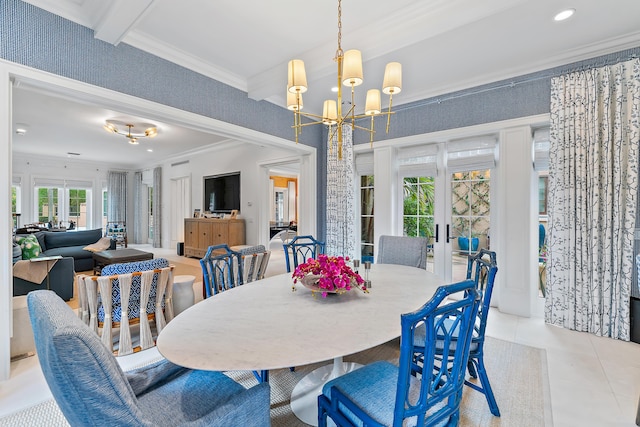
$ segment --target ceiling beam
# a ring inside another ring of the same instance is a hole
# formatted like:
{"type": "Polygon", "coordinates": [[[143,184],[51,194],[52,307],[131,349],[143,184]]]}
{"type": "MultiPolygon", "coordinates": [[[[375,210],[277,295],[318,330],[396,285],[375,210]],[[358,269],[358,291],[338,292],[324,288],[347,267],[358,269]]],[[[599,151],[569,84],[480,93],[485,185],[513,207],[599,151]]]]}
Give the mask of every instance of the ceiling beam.
{"type": "Polygon", "coordinates": [[[155,0],[114,0],[94,26],[95,38],[117,46],[149,9],[155,0]]]}

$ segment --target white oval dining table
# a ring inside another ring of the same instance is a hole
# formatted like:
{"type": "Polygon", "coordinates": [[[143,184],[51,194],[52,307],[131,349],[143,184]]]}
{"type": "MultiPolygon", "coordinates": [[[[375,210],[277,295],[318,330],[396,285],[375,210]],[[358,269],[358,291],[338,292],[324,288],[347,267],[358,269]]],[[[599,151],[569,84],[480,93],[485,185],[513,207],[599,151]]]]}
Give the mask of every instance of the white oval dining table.
{"type": "MultiPolygon", "coordinates": [[[[158,336],[157,345],[159,352],[169,361],[187,368],[218,371],[237,370],[261,371],[292,367],[333,360],[333,364],[319,368],[306,376],[294,388],[291,399],[291,408],[295,415],[308,424],[317,425],[317,398],[324,382],[360,366],[352,363],[342,363],[342,357],[377,346],[400,336],[400,315],[416,310],[429,300],[442,281],[434,274],[414,267],[386,264],[373,264],[369,273],[371,287],[367,293],[354,289],[344,294],[321,297],[298,283],[296,292],[292,292],[293,281],[289,273],[270,277],[243,285],[218,294],[187,309],[168,323],[158,336]]],[[[364,269],[361,265],[359,273],[364,276],[364,269]]]]}

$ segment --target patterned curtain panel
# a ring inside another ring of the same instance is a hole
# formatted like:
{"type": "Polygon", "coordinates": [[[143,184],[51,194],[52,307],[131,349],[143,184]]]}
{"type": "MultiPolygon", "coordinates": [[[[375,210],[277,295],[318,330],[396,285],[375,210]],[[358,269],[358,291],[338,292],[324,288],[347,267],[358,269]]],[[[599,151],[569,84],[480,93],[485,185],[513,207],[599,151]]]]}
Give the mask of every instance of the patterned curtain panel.
{"type": "Polygon", "coordinates": [[[153,247],[157,248],[161,248],[161,235],[162,213],[161,207],[162,205],[161,201],[162,187],[162,167],[156,167],[153,171],[153,195],[152,206],[153,236],[153,247]]]}
{"type": "Polygon", "coordinates": [[[108,171],[107,182],[107,202],[108,206],[107,211],[107,221],[126,221],[127,195],[127,172],[113,171],[108,171]]]}
{"type": "Polygon", "coordinates": [[[630,294],[632,285],[634,230],[637,209],[640,126],[640,59],[552,78],[551,85],[551,116],[549,166],[549,259],[547,267],[547,282],[548,290],[545,309],[545,322],[567,328],[628,341],[630,337],[630,294]]]}
{"type": "Polygon", "coordinates": [[[134,220],[133,227],[129,227],[133,232],[133,243],[139,244],[143,243],[143,233],[144,229],[143,224],[143,204],[146,203],[146,199],[143,193],[143,186],[142,181],[143,177],[142,172],[134,172],[134,220]]]}
{"type": "Polygon", "coordinates": [[[356,254],[355,241],[356,201],[354,180],[355,174],[352,134],[352,126],[344,124],[343,129],[343,150],[342,159],[338,160],[337,139],[337,133],[328,143],[331,148],[327,158],[327,170],[326,239],[326,254],[354,258],[356,254]]]}

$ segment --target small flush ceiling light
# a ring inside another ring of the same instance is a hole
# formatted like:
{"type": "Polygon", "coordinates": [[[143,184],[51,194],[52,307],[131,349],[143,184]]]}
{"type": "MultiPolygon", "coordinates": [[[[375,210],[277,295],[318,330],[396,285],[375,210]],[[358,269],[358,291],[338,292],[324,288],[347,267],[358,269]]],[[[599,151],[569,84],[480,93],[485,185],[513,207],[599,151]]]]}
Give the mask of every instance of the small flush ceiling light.
{"type": "Polygon", "coordinates": [[[147,123],[137,123],[130,121],[107,120],[103,128],[109,132],[122,135],[129,139],[129,143],[135,145],[139,144],[138,139],[146,137],[153,138],[159,133],[156,125],[147,123]]]}
{"type": "Polygon", "coordinates": [[[567,9],[562,11],[558,13],[554,16],[554,20],[558,22],[563,21],[569,18],[575,13],[575,9],[571,8],[572,9],[567,9]]]}
{"type": "Polygon", "coordinates": [[[153,149],[147,149],[147,152],[153,152],[153,149]]]}

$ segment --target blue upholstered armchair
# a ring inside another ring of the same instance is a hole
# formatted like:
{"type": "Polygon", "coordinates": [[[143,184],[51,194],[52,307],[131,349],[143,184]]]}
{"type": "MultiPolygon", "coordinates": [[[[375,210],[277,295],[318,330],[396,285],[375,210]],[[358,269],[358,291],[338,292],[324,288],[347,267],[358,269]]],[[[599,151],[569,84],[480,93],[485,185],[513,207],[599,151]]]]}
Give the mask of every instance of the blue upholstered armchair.
{"type": "Polygon", "coordinates": [[[105,425],[114,426],[225,426],[236,425],[261,427],[270,425],[270,389],[268,383],[263,383],[247,389],[221,373],[186,369],[164,360],[152,365],[126,373],[121,370],[113,355],[104,347],[95,333],[87,327],[53,291],[32,291],[28,296],[28,305],[40,364],[46,380],[58,405],[71,426],[105,425]]]}

